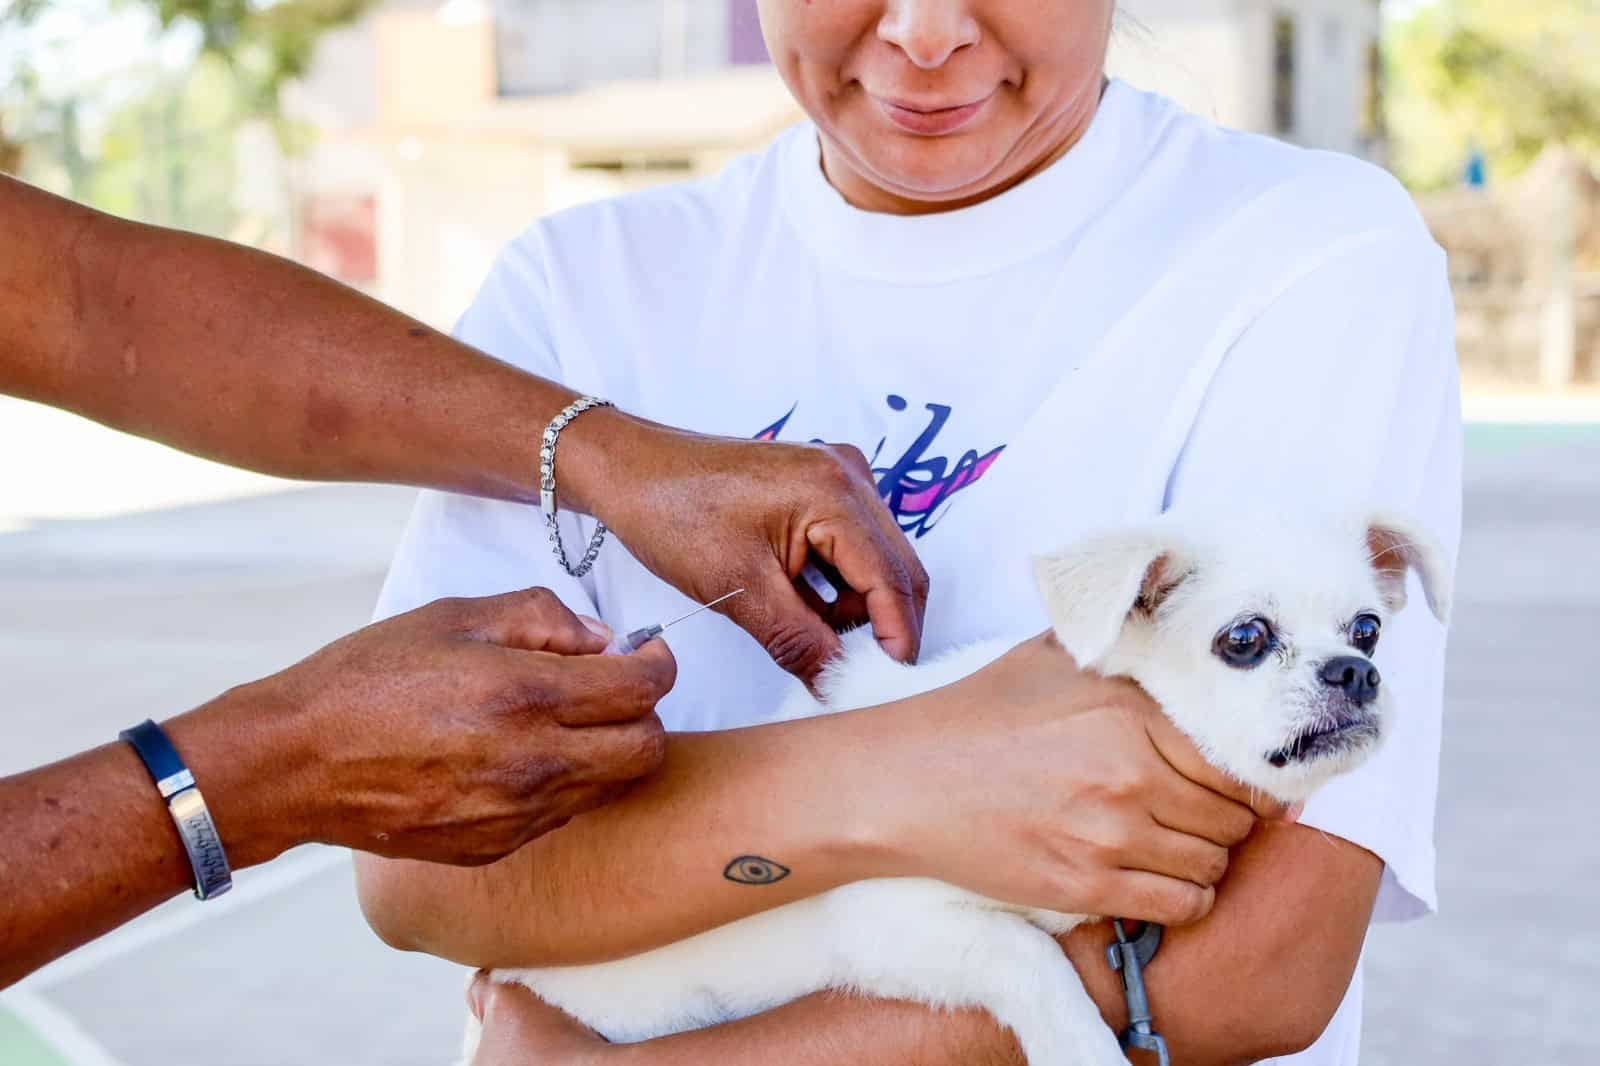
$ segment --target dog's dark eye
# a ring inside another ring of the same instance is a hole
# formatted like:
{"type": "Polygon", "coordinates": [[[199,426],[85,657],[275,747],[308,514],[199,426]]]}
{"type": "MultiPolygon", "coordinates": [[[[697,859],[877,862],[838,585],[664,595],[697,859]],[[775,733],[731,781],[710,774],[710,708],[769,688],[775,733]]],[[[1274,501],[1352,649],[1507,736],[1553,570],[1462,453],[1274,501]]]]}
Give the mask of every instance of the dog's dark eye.
{"type": "Polygon", "coordinates": [[[1218,635],[1214,647],[1217,654],[1229,665],[1240,668],[1250,668],[1258,665],[1273,648],[1274,640],[1271,628],[1264,619],[1258,618],[1236,623],[1218,635]]]}
{"type": "Polygon", "coordinates": [[[1350,644],[1365,655],[1371,655],[1378,642],[1381,631],[1381,621],[1377,616],[1370,614],[1363,614],[1356,617],[1349,625],[1348,636],[1350,644]]]}

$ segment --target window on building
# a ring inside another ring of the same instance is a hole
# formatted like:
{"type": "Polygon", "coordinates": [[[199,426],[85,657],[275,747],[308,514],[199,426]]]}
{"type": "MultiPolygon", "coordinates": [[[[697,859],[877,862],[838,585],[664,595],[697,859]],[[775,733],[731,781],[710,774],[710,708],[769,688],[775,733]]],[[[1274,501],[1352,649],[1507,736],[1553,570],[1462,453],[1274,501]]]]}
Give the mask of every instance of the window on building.
{"type": "Polygon", "coordinates": [[[1280,136],[1293,135],[1296,124],[1296,102],[1297,88],[1296,65],[1296,21],[1291,14],[1276,14],[1273,19],[1274,84],[1273,91],[1273,108],[1274,130],[1280,136]]]}
{"type": "Polygon", "coordinates": [[[626,157],[602,156],[573,158],[571,165],[574,170],[610,174],[652,174],[687,175],[693,172],[693,159],[677,156],[654,156],[641,153],[626,157]]]}
{"type": "Polygon", "coordinates": [[[496,61],[501,95],[517,95],[566,92],[603,82],[700,74],[726,67],[734,56],[748,53],[759,40],[758,26],[752,44],[747,21],[739,17],[745,7],[753,12],[754,2],[725,4],[704,0],[491,0],[495,18],[496,61]],[[745,25],[745,41],[733,37],[745,25]]]}

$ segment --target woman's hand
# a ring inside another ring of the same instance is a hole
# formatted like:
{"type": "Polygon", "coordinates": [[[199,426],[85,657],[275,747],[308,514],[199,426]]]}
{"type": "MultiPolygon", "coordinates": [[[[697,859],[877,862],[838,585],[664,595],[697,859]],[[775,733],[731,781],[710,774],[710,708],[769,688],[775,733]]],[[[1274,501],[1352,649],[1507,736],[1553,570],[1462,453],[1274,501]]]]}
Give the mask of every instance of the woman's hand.
{"type": "Polygon", "coordinates": [[[534,589],[479,600],[443,600],[360,630],[273,677],[238,688],[167,726],[201,782],[230,855],[239,866],[265,860],[299,843],[318,840],[390,857],[463,865],[486,864],[620,794],[630,782],[658,768],[666,742],[654,706],[675,681],[675,664],[664,642],[652,642],[630,656],[604,656],[605,628],[576,616],[546,590],[534,589]]]}
{"type": "Polygon", "coordinates": [[[1202,918],[1210,909],[1231,848],[1248,836],[1258,817],[1281,818],[1285,808],[1214,770],[1136,684],[1083,672],[1048,633],[1026,642],[973,676],[924,697],[872,712],[899,716],[902,742],[880,748],[880,786],[870,799],[889,815],[886,841],[906,874],[935,877],[997,899],[1068,913],[1108,915],[1178,924],[1202,918]]]}
{"type": "Polygon", "coordinates": [[[867,462],[854,447],[792,444],[700,436],[652,424],[609,410],[595,410],[573,423],[563,436],[558,459],[562,505],[589,512],[606,523],[646,567],[697,602],[707,602],[737,587],[747,591],[719,609],[757,639],[782,668],[808,681],[840,649],[836,630],[870,622],[881,646],[897,661],[916,660],[929,581],[911,546],[882,501],[867,462]],[[837,603],[825,604],[797,578],[813,553],[844,581],[837,603]]]}
{"type": "Polygon", "coordinates": [[[468,1007],[482,1025],[482,1036],[470,1066],[593,1066],[605,1059],[612,1046],[592,1030],[556,1008],[546,1004],[524,985],[493,983],[481,970],[474,978],[467,992],[468,1007]]]}

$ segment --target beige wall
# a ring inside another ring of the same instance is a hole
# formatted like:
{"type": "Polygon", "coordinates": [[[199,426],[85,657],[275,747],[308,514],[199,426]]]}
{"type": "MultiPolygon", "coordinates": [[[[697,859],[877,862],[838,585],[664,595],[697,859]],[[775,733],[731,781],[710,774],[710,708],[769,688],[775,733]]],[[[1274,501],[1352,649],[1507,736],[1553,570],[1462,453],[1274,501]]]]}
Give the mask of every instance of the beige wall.
{"type": "Polygon", "coordinates": [[[441,329],[449,329],[469,303],[501,248],[544,210],[551,153],[514,145],[432,141],[411,137],[390,148],[379,192],[379,257],[380,297],[441,329]]]}
{"type": "Polygon", "coordinates": [[[379,194],[379,297],[442,329],[449,329],[470,302],[501,249],[540,216],[583,203],[670,181],[712,172],[722,164],[727,153],[710,150],[696,154],[693,171],[600,171],[573,167],[566,150],[525,141],[442,137],[430,140],[421,135],[405,137],[389,150],[379,194]]]}
{"type": "Polygon", "coordinates": [[[376,40],[377,120],[386,125],[447,121],[482,107],[496,97],[494,27],[488,18],[453,20],[427,11],[385,11],[373,19],[376,40]]]}

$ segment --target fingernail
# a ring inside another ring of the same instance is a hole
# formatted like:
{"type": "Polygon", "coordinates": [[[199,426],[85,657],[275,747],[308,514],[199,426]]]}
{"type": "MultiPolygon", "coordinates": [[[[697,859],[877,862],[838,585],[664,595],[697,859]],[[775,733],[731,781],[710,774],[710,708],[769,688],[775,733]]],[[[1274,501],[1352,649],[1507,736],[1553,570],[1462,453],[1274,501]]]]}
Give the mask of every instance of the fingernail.
{"type": "Polygon", "coordinates": [[[1285,813],[1282,820],[1289,823],[1297,823],[1306,806],[1303,800],[1290,806],[1285,813]]]}
{"type": "Polygon", "coordinates": [[[609,641],[613,634],[612,629],[602,621],[588,616],[578,615],[580,622],[592,633],[604,640],[609,641]]]}

